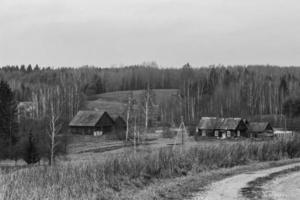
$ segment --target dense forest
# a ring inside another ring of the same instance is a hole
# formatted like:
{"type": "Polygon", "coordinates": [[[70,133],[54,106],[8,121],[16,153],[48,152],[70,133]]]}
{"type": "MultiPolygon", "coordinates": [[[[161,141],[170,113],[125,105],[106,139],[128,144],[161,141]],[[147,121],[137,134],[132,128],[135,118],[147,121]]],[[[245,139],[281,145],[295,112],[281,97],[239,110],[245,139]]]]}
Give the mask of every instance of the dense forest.
{"type": "Polygon", "coordinates": [[[193,123],[203,116],[225,116],[254,118],[273,115],[276,119],[274,123],[283,124],[284,115],[290,119],[297,117],[298,113],[298,102],[300,83],[300,68],[294,67],[262,66],[227,66],[193,67],[187,64],[179,68],[163,68],[154,63],[140,65],[128,66],[120,68],[100,68],[89,66],[85,66],[78,68],[53,68],[28,65],[14,66],[3,66],[0,70],[0,79],[7,81],[12,89],[18,102],[25,101],[33,101],[37,106],[35,118],[41,118],[47,114],[47,102],[55,98],[59,108],[62,112],[62,119],[67,122],[74,116],[81,107],[84,101],[91,95],[107,92],[123,90],[144,90],[149,84],[152,89],[179,89],[178,95],[171,101],[161,105],[162,119],[167,123],[179,120],[182,115],[187,123],[193,123]]]}

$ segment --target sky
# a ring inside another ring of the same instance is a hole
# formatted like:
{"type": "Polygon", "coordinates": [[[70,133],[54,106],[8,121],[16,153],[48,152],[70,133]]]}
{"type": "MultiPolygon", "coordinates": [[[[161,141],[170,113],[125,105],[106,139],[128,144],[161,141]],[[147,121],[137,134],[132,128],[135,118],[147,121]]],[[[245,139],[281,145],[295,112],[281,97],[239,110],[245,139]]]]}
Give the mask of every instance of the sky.
{"type": "Polygon", "coordinates": [[[0,0],[0,65],[38,64],[42,66],[72,66],[93,65],[101,67],[120,66],[155,61],[160,67],[180,67],[188,62],[195,67],[217,64],[231,65],[238,64],[244,65],[249,64],[300,65],[300,0],[294,0],[105,0],[0,0]]]}

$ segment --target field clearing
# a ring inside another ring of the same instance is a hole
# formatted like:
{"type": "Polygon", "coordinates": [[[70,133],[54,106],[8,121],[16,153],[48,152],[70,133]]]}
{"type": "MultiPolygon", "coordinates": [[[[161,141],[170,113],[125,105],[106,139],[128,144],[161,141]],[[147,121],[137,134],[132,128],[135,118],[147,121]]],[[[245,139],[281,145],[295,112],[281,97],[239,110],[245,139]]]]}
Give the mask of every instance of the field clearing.
{"type": "MultiPolygon", "coordinates": [[[[125,145],[124,141],[114,140],[109,140],[104,137],[85,136],[81,136],[77,135],[72,137],[70,144],[68,146],[68,152],[67,156],[61,158],[61,163],[67,163],[71,162],[74,163],[80,163],[90,161],[103,161],[112,156],[121,156],[124,154],[133,153],[134,151],[139,152],[147,152],[149,153],[157,150],[161,148],[172,148],[174,143],[177,141],[178,144],[178,139],[172,138],[162,138],[160,134],[150,133],[144,136],[144,141],[134,149],[133,145],[125,145]]],[[[184,147],[188,148],[200,145],[206,145],[208,142],[196,142],[193,137],[191,137],[186,139],[184,147]]],[[[213,140],[210,142],[214,142],[213,140]]]]}
{"type": "MultiPolygon", "coordinates": [[[[134,152],[143,153],[152,153],[157,151],[161,149],[173,149],[177,150],[182,148],[181,144],[180,146],[181,139],[180,137],[168,138],[163,138],[161,134],[157,133],[149,133],[144,137],[143,142],[134,149],[133,144],[129,145],[125,145],[124,141],[106,139],[105,137],[83,136],[78,135],[72,136],[71,142],[68,146],[68,154],[60,159],[59,162],[65,164],[71,163],[74,164],[80,164],[91,161],[96,162],[103,162],[108,159],[112,157],[121,157],[128,154],[134,154],[134,152]],[[176,143],[178,145],[173,145],[176,143]]],[[[223,145],[221,146],[228,145],[243,142],[251,142],[251,140],[247,139],[220,140],[212,138],[203,138],[197,141],[192,136],[185,139],[183,149],[188,149],[193,147],[206,148],[210,148],[210,146],[223,145]]],[[[260,143],[257,140],[256,143],[260,143]]]]}
{"type": "MultiPolygon", "coordinates": [[[[87,100],[84,105],[83,110],[103,110],[107,111],[111,113],[116,113],[120,115],[122,115],[125,113],[127,101],[130,94],[132,92],[134,100],[135,99],[138,103],[141,99],[141,96],[143,92],[143,90],[133,90],[135,91],[119,91],[111,92],[100,94],[89,96],[88,95],[87,100]]],[[[159,105],[171,99],[169,98],[176,98],[177,92],[178,94],[178,89],[153,89],[154,94],[155,98],[155,103],[159,105]]]]}
{"type": "MultiPolygon", "coordinates": [[[[95,100],[100,99],[110,101],[116,101],[120,102],[125,103],[128,101],[128,97],[131,93],[132,92],[133,96],[136,100],[139,100],[144,90],[133,90],[133,91],[122,91],[110,92],[101,94],[93,95],[88,98],[88,100],[95,100]]],[[[158,104],[164,102],[170,98],[171,98],[177,95],[178,91],[178,89],[153,89],[152,91],[154,92],[155,98],[158,104]]]]}

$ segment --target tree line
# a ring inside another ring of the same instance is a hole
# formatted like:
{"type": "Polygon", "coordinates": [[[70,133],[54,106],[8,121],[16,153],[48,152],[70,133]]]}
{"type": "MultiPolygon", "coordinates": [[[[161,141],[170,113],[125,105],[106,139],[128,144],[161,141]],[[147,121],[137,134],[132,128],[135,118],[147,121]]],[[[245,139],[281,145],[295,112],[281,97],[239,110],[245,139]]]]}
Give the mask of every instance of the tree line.
{"type": "Polygon", "coordinates": [[[299,92],[300,69],[296,67],[262,66],[258,65],[246,66],[224,66],[194,67],[187,63],[180,68],[163,68],[154,63],[145,63],[147,64],[127,66],[120,68],[103,68],[91,66],[85,66],[77,68],[59,68],[41,67],[37,65],[5,66],[0,69],[0,78],[8,82],[14,93],[17,101],[34,101],[38,108],[35,114],[36,118],[42,118],[47,112],[46,102],[51,98],[51,90],[57,94],[62,111],[62,120],[68,122],[77,112],[82,106],[88,97],[92,95],[107,92],[123,90],[144,90],[149,86],[153,89],[179,89],[178,95],[172,99],[160,105],[160,114],[163,121],[167,123],[179,122],[182,115],[187,123],[195,123],[201,116],[240,117],[274,116],[279,117],[276,123],[281,123],[282,119],[280,116],[292,116],[289,108],[298,105],[294,103],[299,97],[299,92]]]}

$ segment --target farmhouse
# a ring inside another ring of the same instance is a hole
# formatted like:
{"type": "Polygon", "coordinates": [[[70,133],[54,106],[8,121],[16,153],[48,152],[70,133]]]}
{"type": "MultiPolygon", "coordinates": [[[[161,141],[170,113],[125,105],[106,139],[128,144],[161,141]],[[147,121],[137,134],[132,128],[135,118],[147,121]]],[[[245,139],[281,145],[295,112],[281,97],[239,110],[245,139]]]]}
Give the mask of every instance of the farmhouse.
{"type": "Polygon", "coordinates": [[[216,131],[224,119],[223,118],[209,117],[202,117],[196,129],[198,129],[195,131],[201,134],[201,136],[206,136],[211,137],[215,136],[215,131],[217,134],[217,131],[216,131]]]}
{"type": "Polygon", "coordinates": [[[248,137],[247,132],[247,127],[243,119],[241,118],[225,118],[221,124],[219,128],[220,132],[222,132],[222,138],[233,137],[238,137],[242,136],[243,137],[248,137]]]}
{"type": "Polygon", "coordinates": [[[224,118],[206,117],[202,117],[197,127],[197,131],[201,133],[201,136],[218,137],[226,138],[235,137],[241,137],[239,136],[247,137],[247,127],[243,120],[240,118],[224,118]]]}
{"type": "Polygon", "coordinates": [[[20,121],[22,119],[32,119],[36,117],[37,113],[37,106],[34,102],[28,101],[26,102],[22,102],[18,103],[17,109],[18,111],[18,121],[20,121]]]}
{"type": "Polygon", "coordinates": [[[274,135],[274,132],[272,126],[267,122],[250,122],[248,126],[248,131],[250,135],[250,137],[255,137],[253,138],[260,137],[269,137],[274,135]]]}
{"type": "Polygon", "coordinates": [[[108,133],[112,131],[114,127],[114,121],[107,112],[93,111],[79,111],[69,124],[70,129],[72,134],[96,135],[95,134],[100,135],[108,133]]]}

